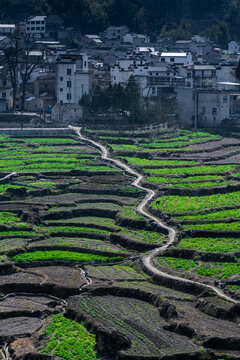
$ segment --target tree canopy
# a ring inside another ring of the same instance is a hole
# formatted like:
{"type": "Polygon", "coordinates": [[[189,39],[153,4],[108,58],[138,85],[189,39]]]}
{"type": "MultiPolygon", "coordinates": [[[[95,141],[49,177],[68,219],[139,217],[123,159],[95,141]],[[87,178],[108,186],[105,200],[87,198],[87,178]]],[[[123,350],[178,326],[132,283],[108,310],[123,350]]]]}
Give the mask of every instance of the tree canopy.
{"type": "Polygon", "coordinates": [[[110,25],[127,25],[133,31],[146,32],[153,36],[159,35],[164,26],[164,31],[168,32],[175,29],[179,29],[179,36],[185,36],[198,33],[209,33],[214,34],[215,29],[214,26],[218,26],[218,40],[225,45],[226,33],[237,39],[239,30],[240,20],[240,2],[237,0],[203,0],[199,1],[185,0],[79,0],[0,0],[0,22],[13,22],[17,20],[22,20],[32,14],[57,14],[63,17],[66,25],[75,27],[85,33],[96,33],[101,31],[110,25]],[[183,25],[187,20],[187,26],[183,25]],[[188,26],[191,22],[192,26],[188,26]]]}

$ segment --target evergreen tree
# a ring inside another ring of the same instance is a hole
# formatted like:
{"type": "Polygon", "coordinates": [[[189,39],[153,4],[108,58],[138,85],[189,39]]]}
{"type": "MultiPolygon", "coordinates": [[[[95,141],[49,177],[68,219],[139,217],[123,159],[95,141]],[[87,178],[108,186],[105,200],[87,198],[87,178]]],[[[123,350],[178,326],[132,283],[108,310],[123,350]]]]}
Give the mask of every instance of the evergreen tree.
{"type": "Polygon", "coordinates": [[[125,91],[125,106],[126,110],[133,111],[138,105],[138,104],[140,97],[140,90],[139,86],[136,81],[133,75],[131,75],[128,81],[125,91]]]}
{"type": "Polygon", "coordinates": [[[125,92],[120,83],[116,85],[115,84],[112,90],[112,105],[116,112],[125,110],[124,109],[125,97],[125,92]]]}

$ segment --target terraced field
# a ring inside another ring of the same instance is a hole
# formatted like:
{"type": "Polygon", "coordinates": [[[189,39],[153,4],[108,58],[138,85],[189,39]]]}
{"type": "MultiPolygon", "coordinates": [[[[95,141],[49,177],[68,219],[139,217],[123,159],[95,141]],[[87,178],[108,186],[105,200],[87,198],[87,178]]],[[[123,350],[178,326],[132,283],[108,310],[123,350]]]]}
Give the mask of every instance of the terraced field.
{"type": "Polygon", "coordinates": [[[98,359],[177,359],[222,359],[240,357],[240,339],[239,330],[240,308],[236,302],[240,297],[240,252],[239,248],[240,222],[239,212],[240,192],[238,153],[240,149],[240,141],[202,132],[179,131],[156,134],[133,132],[102,132],[89,131],[85,135],[108,147],[112,157],[125,163],[144,177],[143,186],[155,190],[156,196],[146,210],[178,232],[174,246],[168,247],[169,235],[167,230],[137,211],[138,205],[146,195],[144,188],[133,186],[134,176],[118,167],[116,163],[102,159],[97,147],[73,134],[59,137],[15,137],[1,135],[0,155],[0,175],[3,180],[0,184],[0,347],[0,358],[29,359],[47,358],[83,360],[98,359]],[[159,277],[146,271],[142,259],[160,247],[167,248],[161,255],[153,257],[152,265],[164,275],[159,277]],[[203,285],[213,285],[234,302],[226,301],[211,290],[207,291],[203,285]],[[181,282],[181,278],[192,280],[190,284],[181,282]]]}

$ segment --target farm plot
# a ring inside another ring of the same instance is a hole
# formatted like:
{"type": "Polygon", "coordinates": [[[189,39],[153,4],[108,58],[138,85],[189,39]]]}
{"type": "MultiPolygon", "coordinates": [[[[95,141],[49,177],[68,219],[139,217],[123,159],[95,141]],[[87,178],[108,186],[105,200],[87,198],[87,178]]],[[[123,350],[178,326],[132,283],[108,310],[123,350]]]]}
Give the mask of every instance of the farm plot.
{"type": "Polygon", "coordinates": [[[39,349],[42,353],[51,355],[52,356],[57,356],[64,359],[79,360],[92,360],[97,359],[97,354],[94,349],[96,344],[96,336],[90,333],[86,330],[84,326],[75,321],[72,321],[61,315],[54,315],[51,319],[50,324],[44,329],[43,334],[47,334],[48,340],[46,341],[42,341],[42,348],[39,349]]]}
{"type": "MultiPolygon", "coordinates": [[[[152,283],[150,277],[141,270],[140,259],[146,248],[154,248],[166,241],[165,237],[156,226],[135,211],[144,193],[131,185],[133,179],[101,159],[96,151],[81,143],[76,137],[68,137],[49,138],[3,138],[0,149],[1,158],[0,167],[3,173],[17,170],[18,176],[1,185],[17,186],[10,190],[4,189],[0,209],[0,263],[12,268],[14,272],[1,277],[1,290],[4,294],[16,283],[16,288],[31,289],[31,285],[40,290],[64,298],[67,302],[69,294],[79,294],[79,288],[86,282],[81,271],[86,270],[86,276],[94,281],[86,290],[103,286],[125,288],[130,294],[138,294],[142,291],[158,295],[164,300],[170,301],[174,299],[182,303],[194,302],[195,297],[152,283]],[[25,188],[24,192],[16,187],[25,188]]],[[[168,171],[164,173],[150,173],[149,178],[172,179],[171,183],[176,185],[180,183],[197,184],[205,182],[209,188],[211,183],[222,184],[226,187],[237,181],[235,164],[210,166],[199,160],[191,159],[194,153],[191,149],[198,144],[204,145],[212,142],[221,147],[222,139],[211,134],[185,131],[149,136],[129,132],[120,136],[117,143],[118,133],[114,134],[101,132],[105,143],[109,141],[109,146],[116,157],[122,156],[146,176],[148,172],[143,170],[168,171]],[[115,150],[120,147],[124,154],[115,150]]],[[[158,357],[179,354],[194,353],[200,349],[188,339],[165,329],[166,323],[159,315],[159,309],[140,300],[116,296],[89,296],[85,294],[80,299],[79,308],[105,326],[112,327],[130,337],[133,345],[127,351],[128,358],[135,355],[154,356],[158,357]]],[[[63,318],[45,320],[46,330],[41,331],[45,339],[37,350],[49,355],[72,359],[84,359],[80,350],[85,346],[89,333],[85,333],[83,328],[79,329],[75,323],[66,323],[63,318]]],[[[232,260],[227,263],[199,261],[200,254],[196,252],[196,258],[183,259],[179,269],[174,269],[175,265],[165,262],[162,267],[186,276],[190,274],[203,278],[205,282],[212,282],[223,274],[227,280],[237,275],[239,262],[234,250],[234,237],[229,238],[228,250],[226,250],[226,241],[218,238],[218,253],[225,246],[224,251],[236,258],[236,263],[232,260]],[[210,275],[210,270],[216,268],[218,272],[210,275]],[[228,272],[222,272],[228,267],[228,272]]],[[[211,199],[212,194],[202,201],[202,209],[186,210],[192,195],[185,199],[184,212],[179,212],[178,204],[168,213],[184,227],[195,223],[190,220],[188,224],[177,217],[184,216],[207,215],[210,200],[210,210],[221,211],[238,209],[238,191],[233,191],[231,200],[223,200],[220,196],[231,196],[227,194],[218,194],[218,199],[211,199]]],[[[210,239],[204,248],[192,249],[201,252],[211,252],[210,239]]],[[[181,249],[188,249],[184,242],[185,236],[174,251],[181,249]]],[[[167,190],[163,190],[159,195],[157,201],[167,195],[167,190]]],[[[97,354],[89,350],[90,358],[94,359],[97,354]]],[[[49,317],[50,313],[45,312],[43,318],[49,317]]],[[[238,215],[231,222],[237,223],[238,215]]],[[[168,199],[163,203],[168,207],[168,199]]],[[[80,291],[85,292],[85,286],[80,291]]]]}
{"type": "MultiPolygon", "coordinates": [[[[99,239],[93,239],[85,237],[79,237],[71,238],[71,236],[61,237],[52,237],[52,236],[48,239],[44,240],[32,241],[28,243],[27,248],[29,249],[34,248],[52,248],[50,247],[59,248],[74,248],[94,250],[98,250],[104,252],[120,253],[121,254],[126,253],[127,255],[128,251],[126,249],[118,245],[113,244],[108,241],[104,241],[99,239]]],[[[11,245],[15,248],[16,246],[15,244],[11,245]]],[[[1,246],[0,250],[2,251],[1,246]]],[[[1,241],[0,244],[1,245],[1,241]]]]}
{"type": "Polygon", "coordinates": [[[157,232],[150,231],[138,230],[125,229],[118,233],[121,235],[128,238],[133,239],[140,242],[154,244],[160,244],[165,239],[165,235],[162,234],[157,232]]]}
{"type": "Polygon", "coordinates": [[[80,297],[79,302],[80,309],[91,316],[99,322],[106,326],[113,327],[129,337],[132,343],[131,348],[126,350],[126,353],[130,355],[161,356],[180,353],[188,353],[195,352],[198,350],[197,346],[193,345],[188,339],[179,335],[168,332],[163,329],[163,322],[159,316],[157,309],[151,305],[139,300],[135,299],[113,296],[93,296],[95,297],[86,296],[84,297],[80,297]]]}
{"type": "Polygon", "coordinates": [[[152,208],[163,211],[170,214],[174,214],[190,212],[205,211],[226,207],[240,207],[240,192],[233,192],[220,194],[216,194],[205,196],[177,196],[164,196],[155,200],[152,204],[152,208]]]}
{"type": "Polygon", "coordinates": [[[191,249],[206,252],[218,252],[222,253],[235,252],[240,252],[240,243],[238,238],[223,238],[215,237],[217,238],[205,237],[198,237],[194,238],[186,237],[181,240],[181,241],[177,246],[177,248],[191,249]]]}
{"type": "Polygon", "coordinates": [[[135,270],[133,267],[125,265],[115,265],[111,266],[86,266],[86,271],[87,269],[88,274],[91,278],[95,278],[105,280],[144,280],[145,278],[144,274],[140,273],[140,272],[135,270]]]}
{"type": "Polygon", "coordinates": [[[147,174],[166,175],[172,175],[174,176],[179,175],[177,176],[200,174],[220,174],[233,171],[235,167],[235,165],[218,165],[216,166],[212,165],[212,166],[205,165],[203,166],[196,166],[184,168],[184,167],[180,168],[168,169],[149,169],[143,168],[143,172],[147,174]]]}
{"type": "Polygon", "coordinates": [[[108,257],[100,255],[98,255],[83,253],[67,251],[55,250],[49,251],[36,251],[28,253],[28,252],[21,254],[16,255],[12,257],[12,260],[16,262],[24,262],[39,261],[60,260],[82,262],[92,263],[93,262],[115,262],[124,260],[124,258],[120,257],[108,257]]]}
{"type": "Polygon", "coordinates": [[[204,261],[188,259],[163,256],[158,258],[158,262],[161,268],[161,266],[172,269],[176,271],[183,272],[188,275],[192,274],[196,274],[205,277],[216,279],[232,279],[230,278],[239,279],[240,277],[240,262],[218,262],[204,261]]]}
{"type": "Polygon", "coordinates": [[[115,169],[110,168],[104,164],[99,165],[93,164],[94,162],[93,156],[95,155],[95,151],[92,152],[88,149],[79,147],[79,143],[73,138],[59,138],[25,138],[20,140],[16,139],[11,139],[14,141],[4,143],[4,151],[1,152],[0,171],[9,172],[13,171],[20,172],[52,171],[56,170],[61,171],[65,170],[66,171],[77,169],[83,171],[115,171],[115,169]],[[67,150],[67,154],[63,154],[68,143],[76,145],[75,149],[67,150]],[[40,146],[40,144],[50,144],[54,142],[54,143],[58,144],[57,151],[54,147],[40,146]]]}
{"type": "MultiPolygon", "coordinates": [[[[240,198],[237,162],[225,161],[233,156],[238,157],[240,140],[224,138],[206,133],[181,131],[177,133],[161,134],[156,136],[144,138],[136,134],[131,138],[132,144],[124,143],[124,136],[119,144],[115,141],[108,144],[114,155],[135,167],[144,175],[145,186],[150,186],[160,192],[159,197],[155,199],[149,208],[156,215],[162,216],[162,212],[169,215],[188,232],[189,236],[183,236],[183,240],[175,247],[179,249],[191,249],[203,253],[235,253],[239,251],[238,240],[230,233],[240,231],[239,211],[240,207],[240,198]],[[213,237],[203,232],[218,232],[218,237],[216,233],[213,237]],[[168,189],[171,189],[171,193],[176,195],[167,194],[168,189]],[[201,238],[196,234],[201,230],[201,238]],[[216,155],[217,161],[214,161],[216,155]]],[[[162,266],[184,272],[196,273],[200,264],[193,259],[170,258],[163,260],[162,266]]],[[[127,215],[137,219],[138,214],[131,210],[127,215]]],[[[112,135],[113,139],[117,140],[117,135],[112,135]]],[[[239,271],[237,265],[234,275],[239,271]]],[[[204,263],[202,267],[209,267],[204,263]]]]}

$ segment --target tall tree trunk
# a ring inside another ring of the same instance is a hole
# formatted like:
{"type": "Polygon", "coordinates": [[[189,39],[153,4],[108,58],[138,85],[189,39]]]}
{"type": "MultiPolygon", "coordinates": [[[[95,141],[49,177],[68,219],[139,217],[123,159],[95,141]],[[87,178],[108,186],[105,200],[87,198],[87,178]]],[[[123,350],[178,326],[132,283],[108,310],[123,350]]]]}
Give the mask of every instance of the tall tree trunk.
{"type": "Polygon", "coordinates": [[[22,89],[21,104],[21,110],[24,111],[25,109],[25,104],[26,88],[26,84],[24,80],[22,83],[22,89]]]}

